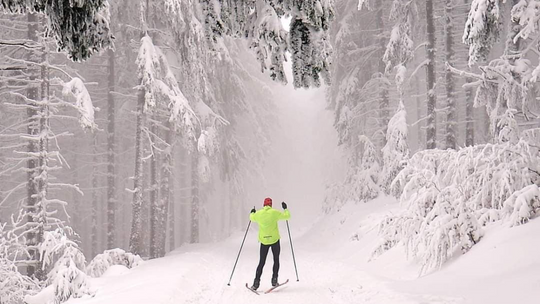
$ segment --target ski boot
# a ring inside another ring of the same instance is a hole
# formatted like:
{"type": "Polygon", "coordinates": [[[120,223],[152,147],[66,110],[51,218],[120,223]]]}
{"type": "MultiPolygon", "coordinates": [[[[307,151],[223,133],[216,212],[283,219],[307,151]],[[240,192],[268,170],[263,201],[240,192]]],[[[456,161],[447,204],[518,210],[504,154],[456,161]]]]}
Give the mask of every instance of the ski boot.
{"type": "Polygon", "coordinates": [[[260,278],[259,280],[255,279],[254,280],[253,284],[250,288],[255,291],[259,288],[260,284],[260,278]]]}
{"type": "Polygon", "coordinates": [[[278,286],[278,278],[276,277],[272,277],[271,281],[271,285],[274,287],[278,286]]]}

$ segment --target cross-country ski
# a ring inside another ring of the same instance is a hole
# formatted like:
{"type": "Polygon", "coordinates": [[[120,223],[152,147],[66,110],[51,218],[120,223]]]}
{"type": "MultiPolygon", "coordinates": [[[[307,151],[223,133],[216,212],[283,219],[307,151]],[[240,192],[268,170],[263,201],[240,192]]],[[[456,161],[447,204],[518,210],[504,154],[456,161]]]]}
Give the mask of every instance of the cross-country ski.
{"type": "Polygon", "coordinates": [[[247,282],[245,286],[245,287],[252,292],[258,295],[260,295],[260,293],[256,290],[250,287],[249,286],[247,282]]]}
{"type": "MultiPolygon", "coordinates": [[[[289,282],[288,278],[286,281],[282,283],[278,283],[277,285],[270,288],[265,291],[264,290],[264,294],[267,294],[288,283],[289,282]]],[[[249,287],[248,283],[245,284],[246,288],[258,295],[260,295],[260,292],[256,290],[251,287],[249,287]]]]}
{"type": "Polygon", "coordinates": [[[286,284],[289,282],[288,278],[285,282],[281,283],[279,283],[271,288],[265,291],[264,293],[267,294],[286,284]]]}

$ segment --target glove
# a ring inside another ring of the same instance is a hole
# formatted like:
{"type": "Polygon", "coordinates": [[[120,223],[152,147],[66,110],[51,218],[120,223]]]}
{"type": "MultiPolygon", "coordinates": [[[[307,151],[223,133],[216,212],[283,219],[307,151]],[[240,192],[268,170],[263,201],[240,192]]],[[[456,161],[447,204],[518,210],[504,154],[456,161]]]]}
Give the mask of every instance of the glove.
{"type": "Polygon", "coordinates": [[[251,213],[255,213],[256,211],[256,209],[254,207],[251,211],[251,213]]]}
{"type": "Polygon", "coordinates": [[[283,209],[287,209],[287,204],[284,202],[282,202],[282,207],[283,209]]]}

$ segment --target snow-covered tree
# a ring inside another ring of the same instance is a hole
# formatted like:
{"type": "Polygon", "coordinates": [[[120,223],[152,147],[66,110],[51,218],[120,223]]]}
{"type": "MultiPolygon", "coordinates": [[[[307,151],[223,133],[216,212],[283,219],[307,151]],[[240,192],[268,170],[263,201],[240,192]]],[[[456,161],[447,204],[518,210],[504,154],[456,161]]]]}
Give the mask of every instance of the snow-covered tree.
{"type": "MultiPolygon", "coordinates": [[[[455,77],[449,68],[445,68],[445,82],[447,115],[446,116],[446,148],[455,149],[457,145],[456,141],[457,113],[456,108],[455,77]]],[[[445,43],[445,59],[447,64],[452,65],[455,61],[454,29],[455,25],[454,16],[455,12],[454,5],[455,5],[453,0],[446,0],[444,13],[445,23],[444,29],[445,43]]]]}
{"type": "Polygon", "coordinates": [[[481,240],[484,232],[482,227],[494,221],[508,222],[512,225],[519,225],[540,214],[540,209],[537,183],[538,179],[538,152],[533,143],[522,138],[517,142],[508,141],[500,144],[488,144],[469,147],[457,151],[451,150],[428,150],[415,153],[394,181],[392,187],[401,193],[400,202],[404,208],[402,212],[381,222],[381,242],[374,254],[379,254],[398,244],[404,245],[410,256],[421,258],[422,264],[421,274],[438,268],[459,250],[464,253],[481,240]]]}
{"type": "Polygon", "coordinates": [[[295,87],[321,86],[321,77],[329,84],[329,76],[331,48],[327,35],[330,24],[334,16],[333,1],[329,0],[321,0],[299,1],[294,0],[280,1],[266,1],[260,0],[239,2],[204,0],[200,1],[204,16],[204,22],[207,39],[214,44],[218,42],[218,37],[224,35],[247,38],[261,65],[262,70],[269,69],[271,78],[281,82],[286,82],[283,66],[285,59],[285,52],[290,48],[293,66],[293,83],[295,87]],[[287,15],[291,16],[289,38],[281,25],[280,18],[287,15]]]}
{"type": "Polygon", "coordinates": [[[359,141],[363,146],[363,152],[360,165],[357,169],[357,171],[354,177],[355,180],[351,182],[356,190],[353,196],[360,201],[368,201],[374,199],[379,195],[380,189],[379,185],[380,165],[379,156],[374,145],[367,137],[363,136],[359,141]]]}
{"type": "Polygon", "coordinates": [[[375,198],[380,194],[380,170],[381,168],[380,153],[367,136],[361,136],[358,140],[360,146],[357,153],[361,155],[358,156],[354,155],[349,159],[350,166],[344,181],[338,184],[330,185],[325,198],[323,210],[327,213],[335,211],[339,211],[342,206],[349,202],[366,202],[375,198]]]}
{"type": "Polygon", "coordinates": [[[463,38],[463,42],[469,45],[469,65],[475,64],[479,59],[486,58],[494,43],[498,40],[500,33],[500,28],[502,21],[500,13],[501,9],[499,0],[473,0],[471,6],[466,23],[463,38]]]}
{"type": "Polygon", "coordinates": [[[65,229],[59,228],[53,231],[48,231],[44,233],[44,240],[40,245],[39,249],[43,264],[43,270],[49,269],[47,276],[47,285],[52,285],[54,292],[54,303],[61,303],[66,301],[71,298],[79,298],[86,294],[94,294],[85,271],[86,267],[86,261],[84,255],[79,248],[77,244],[69,239],[65,229]]]}
{"type": "Polygon", "coordinates": [[[502,210],[501,218],[509,221],[512,226],[515,226],[527,223],[531,219],[540,215],[540,188],[535,184],[527,186],[522,189],[515,192],[504,202],[504,206],[502,210]]]}
{"type": "Polygon", "coordinates": [[[46,20],[47,29],[46,34],[52,37],[56,40],[59,49],[67,51],[70,58],[77,61],[86,59],[93,54],[104,48],[112,46],[113,37],[109,25],[109,5],[107,0],[94,0],[78,1],[66,0],[52,1],[38,0],[34,1],[16,0],[2,0],[0,3],[0,9],[5,12],[18,14],[33,13],[44,13],[46,20]]]}
{"type": "Polygon", "coordinates": [[[401,101],[395,115],[390,119],[386,136],[386,144],[382,150],[382,159],[383,167],[381,175],[381,182],[382,187],[386,193],[391,193],[396,196],[397,196],[399,192],[392,191],[391,186],[395,178],[404,167],[409,157],[409,150],[407,142],[407,135],[408,133],[406,119],[406,109],[401,101]]]}
{"type": "MultiPolygon", "coordinates": [[[[387,71],[404,66],[409,62],[413,55],[413,49],[414,43],[412,39],[413,15],[416,8],[415,1],[399,0],[394,0],[392,4],[390,15],[390,19],[394,21],[389,40],[382,60],[386,63],[386,69],[387,71]]],[[[398,81],[398,87],[402,86],[398,81]]]]}
{"type": "MultiPolygon", "coordinates": [[[[1,137],[17,138],[28,143],[25,150],[23,145],[12,146],[14,162],[5,166],[0,174],[5,175],[26,174],[26,181],[11,190],[9,200],[17,200],[17,193],[26,186],[26,199],[22,203],[25,212],[27,233],[25,239],[29,254],[29,261],[26,274],[42,279],[40,260],[37,248],[43,240],[43,232],[56,226],[62,226],[63,218],[56,214],[59,210],[65,210],[66,201],[57,197],[59,189],[71,188],[78,192],[78,187],[55,180],[55,176],[66,162],[56,145],[48,145],[56,142],[61,138],[69,134],[69,132],[57,132],[53,128],[53,121],[60,119],[65,119],[71,116],[58,113],[66,107],[75,109],[81,126],[85,129],[95,129],[94,108],[86,87],[80,79],[71,77],[65,68],[58,67],[53,58],[54,54],[49,47],[49,40],[42,38],[39,31],[39,20],[37,14],[28,14],[26,26],[28,35],[25,42],[34,45],[25,52],[14,53],[6,58],[6,64],[26,67],[26,73],[3,74],[2,78],[8,85],[2,87],[3,94],[10,96],[9,101],[3,101],[5,106],[11,108],[13,112],[25,112],[24,123],[19,127],[9,129],[7,134],[2,134],[1,137]]],[[[8,45],[5,49],[18,49],[20,45],[8,45]]]]}
{"type": "Polygon", "coordinates": [[[339,143],[349,149],[356,146],[356,140],[359,135],[366,135],[381,148],[386,142],[385,136],[389,118],[390,98],[389,94],[390,84],[386,70],[386,63],[381,59],[386,49],[387,30],[384,26],[385,10],[388,6],[386,1],[377,1],[376,6],[369,5],[367,10],[356,11],[357,1],[346,1],[336,6],[336,14],[340,17],[340,21],[335,23],[330,33],[334,50],[334,64],[332,68],[332,83],[340,84],[329,88],[328,99],[335,112],[336,118],[335,126],[340,137],[339,143]],[[360,27],[367,30],[358,32],[354,29],[360,27]],[[378,107],[378,111],[373,111],[374,107],[378,107]]]}
{"type": "Polygon", "coordinates": [[[132,228],[130,244],[131,252],[138,254],[141,249],[141,235],[142,230],[141,221],[141,208],[143,204],[142,187],[142,136],[147,111],[152,111],[158,106],[158,102],[163,103],[161,106],[167,109],[167,118],[178,131],[182,132],[188,142],[196,140],[196,129],[199,122],[194,112],[178,86],[176,79],[169,67],[167,59],[158,47],[154,45],[151,38],[146,34],[141,40],[141,45],[137,59],[139,78],[140,79],[136,142],[136,157],[132,228]]]}
{"type": "MultiPolygon", "coordinates": [[[[530,60],[530,56],[538,56],[533,49],[536,44],[535,40],[538,36],[538,1],[513,1],[509,16],[510,22],[503,55],[499,58],[490,61],[488,65],[480,66],[481,75],[469,73],[468,76],[477,80],[478,88],[475,100],[475,106],[486,106],[490,119],[490,124],[492,135],[496,140],[500,140],[500,133],[509,123],[510,112],[519,112],[528,120],[531,115],[531,102],[534,98],[532,91],[537,80],[539,68],[534,68],[530,60]]],[[[469,65],[475,64],[479,59],[486,56],[499,35],[503,16],[499,1],[473,1],[462,40],[469,45],[469,65]]]]}
{"type": "Polygon", "coordinates": [[[24,219],[21,212],[17,218],[12,217],[9,229],[7,226],[8,223],[0,223],[0,303],[18,303],[23,301],[26,295],[31,295],[35,293],[39,287],[39,283],[31,278],[20,273],[17,267],[17,260],[25,258],[29,255],[24,239],[27,233],[24,229],[24,219]]]}
{"type": "Polygon", "coordinates": [[[115,249],[106,250],[101,254],[96,255],[92,261],[87,265],[86,270],[87,274],[95,278],[102,276],[106,272],[108,268],[114,265],[121,265],[126,267],[130,269],[137,266],[141,265],[144,261],[137,255],[130,253],[118,248],[115,249]]]}

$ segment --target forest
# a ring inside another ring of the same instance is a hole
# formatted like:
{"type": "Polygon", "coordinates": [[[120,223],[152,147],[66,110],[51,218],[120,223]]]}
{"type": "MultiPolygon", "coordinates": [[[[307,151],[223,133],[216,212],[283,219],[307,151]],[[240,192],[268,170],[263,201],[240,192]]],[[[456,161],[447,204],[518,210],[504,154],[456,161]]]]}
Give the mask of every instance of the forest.
{"type": "Polygon", "coordinates": [[[337,141],[324,143],[346,154],[347,166],[342,179],[328,183],[321,213],[330,217],[349,203],[366,203],[383,195],[394,196],[402,207],[399,213],[388,213],[378,224],[379,244],[371,250],[373,261],[398,245],[421,264],[420,276],[438,269],[457,252],[464,254],[481,241],[491,223],[521,226],[540,214],[540,136],[539,77],[540,71],[540,0],[57,0],[0,0],[0,303],[20,303],[52,285],[55,304],[93,293],[88,280],[102,275],[112,264],[133,268],[147,260],[160,258],[184,244],[210,242],[227,238],[244,227],[247,214],[265,189],[265,171],[280,113],[274,101],[282,87],[291,85],[297,90],[325,89],[326,111],[332,114],[337,141]]]}

